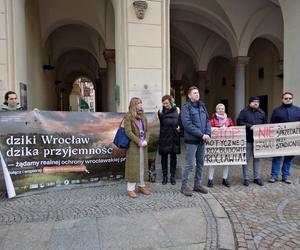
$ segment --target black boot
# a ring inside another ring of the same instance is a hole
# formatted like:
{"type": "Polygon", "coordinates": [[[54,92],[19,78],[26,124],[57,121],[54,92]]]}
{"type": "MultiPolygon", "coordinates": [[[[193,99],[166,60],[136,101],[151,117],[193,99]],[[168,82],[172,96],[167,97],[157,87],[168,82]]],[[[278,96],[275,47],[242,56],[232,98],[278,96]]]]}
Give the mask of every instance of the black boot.
{"type": "Polygon", "coordinates": [[[174,176],[171,176],[170,178],[170,182],[172,185],[176,185],[176,181],[174,176]]]}
{"type": "Polygon", "coordinates": [[[166,180],[168,180],[167,176],[164,175],[163,178],[162,184],[165,185],[166,185],[168,181],[166,180]]]}
{"type": "Polygon", "coordinates": [[[162,167],[163,179],[162,184],[165,185],[167,184],[168,180],[168,155],[166,154],[162,154],[161,157],[161,163],[162,167]]]}
{"type": "Polygon", "coordinates": [[[171,154],[170,157],[171,161],[170,159],[170,173],[171,177],[170,178],[170,182],[172,185],[176,185],[176,178],[175,180],[176,171],[177,159],[176,154],[171,154]]]}

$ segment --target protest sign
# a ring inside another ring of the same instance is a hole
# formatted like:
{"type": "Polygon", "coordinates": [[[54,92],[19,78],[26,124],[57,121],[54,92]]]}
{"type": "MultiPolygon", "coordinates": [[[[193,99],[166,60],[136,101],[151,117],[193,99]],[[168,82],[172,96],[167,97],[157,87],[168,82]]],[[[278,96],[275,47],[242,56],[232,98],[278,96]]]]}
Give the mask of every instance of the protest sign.
{"type": "Polygon", "coordinates": [[[254,157],[257,158],[266,157],[281,156],[296,155],[300,155],[300,122],[291,122],[287,123],[278,123],[274,124],[254,125],[254,157]]]}
{"type": "Polygon", "coordinates": [[[212,128],[212,132],[211,139],[206,143],[205,150],[205,165],[212,165],[216,166],[221,165],[235,165],[246,164],[246,132],[244,126],[231,126],[233,127],[212,128]]]}
{"type": "MultiPolygon", "coordinates": [[[[28,112],[2,112],[0,119],[0,146],[2,167],[6,185],[9,183],[8,174],[12,181],[14,190],[18,194],[37,189],[43,189],[49,187],[96,182],[102,180],[107,180],[120,179],[124,177],[124,170],[126,157],[126,150],[119,149],[112,144],[114,136],[124,115],[120,113],[60,112],[39,111],[32,111],[28,112]]],[[[158,143],[159,127],[159,123],[155,113],[148,113],[147,115],[150,138],[150,144],[148,145],[149,157],[149,164],[155,161],[156,151],[158,143]]],[[[14,196],[13,189],[10,193],[14,196]]]]}

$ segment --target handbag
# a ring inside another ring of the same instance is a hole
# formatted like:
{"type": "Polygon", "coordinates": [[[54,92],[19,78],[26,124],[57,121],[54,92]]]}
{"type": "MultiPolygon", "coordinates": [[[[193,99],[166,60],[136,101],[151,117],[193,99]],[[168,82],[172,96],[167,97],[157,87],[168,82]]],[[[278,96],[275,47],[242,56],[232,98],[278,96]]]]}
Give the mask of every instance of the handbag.
{"type": "Polygon", "coordinates": [[[129,148],[129,144],[130,140],[128,137],[125,133],[125,131],[124,127],[121,127],[122,121],[123,123],[124,117],[121,122],[114,138],[114,140],[113,142],[118,148],[123,149],[127,149],[129,148]]]}

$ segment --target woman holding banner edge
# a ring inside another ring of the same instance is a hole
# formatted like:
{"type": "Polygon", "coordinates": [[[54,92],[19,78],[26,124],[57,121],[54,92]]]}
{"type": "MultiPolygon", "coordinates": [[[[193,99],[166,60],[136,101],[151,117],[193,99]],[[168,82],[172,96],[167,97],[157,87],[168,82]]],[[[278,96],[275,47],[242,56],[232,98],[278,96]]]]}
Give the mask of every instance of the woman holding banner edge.
{"type": "MultiPolygon", "coordinates": [[[[225,112],[225,105],[221,103],[220,103],[216,105],[216,112],[217,113],[213,114],[211,121],[210,119],[211,127],[219,128],[224,127],[234,126],[234,122],[231,118],[227,117],[227,115],[225,112]]],[[[228,175],[229,169],[227,165],[223,167],[223,177],[222,184],[227,187],[230,187],[230,183],[228,179],[228,175]]],[[[215,166],[209,166],[208,173],[208,182],[207,186],[211,188],[212,188],[214,184],[213,181],[214,170],[215,166]]]]}
{"type": "Polygon", "coordinates": [[[130,101],[129,108],[129,112],[125,116],[124,122],[125,134],[129,137],[130,141],[128,150],[126,151],[125,174],[125,179],[127,182],[127,193],[130,198],[136,198],[137,196],[135,191],[137,182],[138,184],[138,192],[149,196],[150,192],[146,186],[144,181],[148,174],[148,151],[147,153],[148,138],[149,136],[147,132],[147,120],[143,110],[143,105],[141,99],[137,97],[133,97],[130,101]]]}

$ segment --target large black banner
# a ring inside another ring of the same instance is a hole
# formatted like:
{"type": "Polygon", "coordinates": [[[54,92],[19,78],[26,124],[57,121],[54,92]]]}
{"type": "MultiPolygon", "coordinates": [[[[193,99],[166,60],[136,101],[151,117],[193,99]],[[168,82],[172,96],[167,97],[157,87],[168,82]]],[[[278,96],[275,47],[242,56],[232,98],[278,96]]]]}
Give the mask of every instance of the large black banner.
{"type": "MultiPolygon", "coordinates": [[[[122,119],[124,114],[118,113],[62,112],[38,111],[31,111],[29,112],[1,112],[0,119],[0,137],[1,161],[7,189],[10,197],[14,197],[14,192],[18,194],[33,190],[42,189],[50,187],[74,184],[96,182],[100,180],[119,179],[124,177],[125,150],[118,149],[112,143],[115,134],[122,119]]],[[[155,161],[158,141],[159,127],[159,123],[155,113],[147,113],[150,134],[149,155],[150,164],[155,161]]]]}

